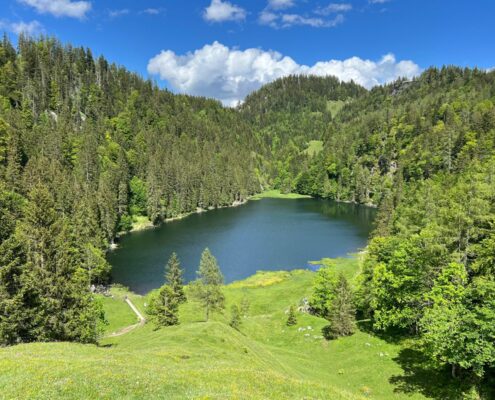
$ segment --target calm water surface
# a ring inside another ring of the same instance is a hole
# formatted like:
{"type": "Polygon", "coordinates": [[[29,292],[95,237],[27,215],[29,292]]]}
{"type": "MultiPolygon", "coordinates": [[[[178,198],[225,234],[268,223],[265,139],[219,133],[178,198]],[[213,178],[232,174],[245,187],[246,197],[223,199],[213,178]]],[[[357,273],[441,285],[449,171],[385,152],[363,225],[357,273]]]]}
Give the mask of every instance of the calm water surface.
{"type": "Polygon", "coordinates": [[[259,201],[251,201],[240,207],[219,209],[200,214],[195,214],[183,219],[164,224],[157,228],[125,235],[120,242],[118,249],[109,253],[109,260],[112,265],[114,282],[121,283],[138,293],[143,294],[163,284],[164,267],[172,251],[178,252],[187,281],[195,279],[201,253],[207,246],[217,258],[227,283],[245,278],[260,270],[287,270],[299,268],[309,268],[308,261],[329,257],[347,256],[365,246],[376,210],[366,207],[315,199],[264,199],[259,201]]]}

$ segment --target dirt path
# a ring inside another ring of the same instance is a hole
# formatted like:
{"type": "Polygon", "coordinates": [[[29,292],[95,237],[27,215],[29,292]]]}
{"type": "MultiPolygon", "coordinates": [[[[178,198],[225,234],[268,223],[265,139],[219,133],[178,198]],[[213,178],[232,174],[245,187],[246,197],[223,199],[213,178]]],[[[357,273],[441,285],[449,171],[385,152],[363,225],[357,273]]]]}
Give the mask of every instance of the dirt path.
{"type": "Polygon", "coordinates": [[[125,327],[119,330],[118,331],[104,337],[116,337],[121,336],[128,333],[136,328],[145,324],[146,320],[141,313],[128,297],[126,296],[124,300],[129,306],[136,315],[139,321],[138,323],[125,327]]]}

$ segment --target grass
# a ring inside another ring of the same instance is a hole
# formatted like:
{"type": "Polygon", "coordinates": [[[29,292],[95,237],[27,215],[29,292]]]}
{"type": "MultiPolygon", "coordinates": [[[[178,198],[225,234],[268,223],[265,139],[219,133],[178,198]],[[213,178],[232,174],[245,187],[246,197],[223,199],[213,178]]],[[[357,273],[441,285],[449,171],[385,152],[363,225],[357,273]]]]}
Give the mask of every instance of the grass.
{"type": "MultiPolygon", "coordinates": [[[[364,321],[360,330],[353,336],[329,342],[321,338],[321,330],[327,323],[324,319],[298,312],[296,327],[285,326],[287,308],[292,304],[296,305],[309,296],[315,274],[304,269],[288,272],[260,272],[246,280],[232,283],[224,288],[227,307],[247,299],[249,307],[238,332],[228,325],[229,313],[214,314],[209,322],[204,322],[204,315],[198,304],[189,301],[180,308],[181,325],[157,330],[149,323],[123,336],[102,339],[99,346],[62,343],[29,344],[0,349],[0,397],[11,399],[23,398],[36,399],[238,399],[396,399],[453,398],[450,392],[434,392],[433,387],[449,387],[441,382],[449,373],[432,376],[427,370],[422,370],[410,342],[406,340],[391,340],[370,334],[364,321]]],[[[113,296],[102,299],[109,321],[108,332],[136,321],[132,312],[122,307],[124,295],[128,295],[142,312],[148,298],[128,293],[124,288],[116,287],[111,292],[113,296]]],[[[320,260],[318,264],[331,265],[351,278],[359,271],[358,260],[354,259],[320,260]]]]}
{"type": "Polygon", "coordinates": [[[308,146],[303,152],[311,157],[315,156],[323,150],[323,141],[317,140],[313,140],[309,141],[308,146]]]}
{"type": "Polygon", "coordinates": [[[138,322],[137,316],[124,301],[125,296],[128,296],[141,311],[145,309],[144,305],[145,301],[143,297],[130,292],[126,288],[119,286],[113,286],[110,291],[110,296],[97,295],[102,303],[105,313],[106,319],[108,323],[105,327],[105,334],[107,335],[118,331],[123,328],[138,322]]]}
{"type": "Polygon", "coordinates": [[[309,198],[312,196],[298,194],[296,193],[282,193],[278,190],[274,189],[272,190],[268,190],[261,193],[255,195],[250,198],[250,200],[259,200],[265,198],[291,199],[309,198]]]}
{"type": "Polygon", "coordinates": [[[131,231],[138,231],[146,229],[153,227],[152,223],[147,216],[134,216],[133,219],[132,227],[131,231]]]}
{"type": "Polygon", "coordinates": [[[338,113],[339,113],[346,103],[344,101],[340,100],[335,100],[337,101],[328,101],[327,104],[327,112],[328,110],[331,114],[334,119],[338,113]]]}
{"type": "Polygon", "coordinates": [[[326,258],[316,261],[310,261],[309,264],[315,266],[330,267],[334,269],[338,273],[343,273],[348,280],[352,282],[358,274],[360,270],[359,266],[359,262],[357,262],[356,257],[351,258],[335,258],[337,259],[326,258]]]}

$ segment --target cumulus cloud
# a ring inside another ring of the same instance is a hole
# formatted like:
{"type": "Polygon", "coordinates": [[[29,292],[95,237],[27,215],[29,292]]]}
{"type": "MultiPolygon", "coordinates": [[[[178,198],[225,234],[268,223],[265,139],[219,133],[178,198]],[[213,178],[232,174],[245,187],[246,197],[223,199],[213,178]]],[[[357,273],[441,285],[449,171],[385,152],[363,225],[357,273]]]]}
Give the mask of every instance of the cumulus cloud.
{"type": "Polygon", "coordinates": [[[17,22],[12,22],[4,20],[0,22],[0,30],[6,30],[14,33],[18,35],[22,33],[32,36],[40,34],[44,32],[44,29],[41,23],[35,20],[28,22],[21,21],[17,22]]]}
{"type": "Polygon", "coordinates": [[[210,5],[204,10],[203,16],[205,20],[212,22],[237,21],[244,20],[246,16],[246,11],[242,8],[226,1],[218,0],[212,0],[210,5]]]}
{"type": "Polygon", "coordinates": [[[380,84],[389,82],[401,77],[412,77],[418,75],[421,71],[420,67],[412,61],[397,61],[393,54],[387,54],[377,61],[365,60],[358,57],[354,57],[344,60],[335,60],[321,61],[311,66],[299,64],[291,58],[274,51],[266,51],[256,48],[251,48],[244,50],[229,48],[218,42],[214,43],[184,55],[179,55],[169,50],[163,51],[151,59],[148,64],[148,72],[168,81],[172,88],[177,92],[216,98],[220,100],[226,105],[235,105],[244,99],[246,95],[262,86],[278,78],[294,74],[325,76],[333,75],[344,81],[352,80],[368,88],[380,84]]]}
{"type": "Polygon", "coordinates": [[[70,17],[82,19],[91,9],[91,3],[88,1],[57,0],[56,0],[18,0],[19,2],[32,7],[39,13],[44,14],[51,14],[57,17],[70,17]]]}
{"type": "Polygon", "coordinates": [[[268,8],[277,9],[286,9],[294,6],[295,4],[294,0],[269,0],[268,3],[268,8]]]}

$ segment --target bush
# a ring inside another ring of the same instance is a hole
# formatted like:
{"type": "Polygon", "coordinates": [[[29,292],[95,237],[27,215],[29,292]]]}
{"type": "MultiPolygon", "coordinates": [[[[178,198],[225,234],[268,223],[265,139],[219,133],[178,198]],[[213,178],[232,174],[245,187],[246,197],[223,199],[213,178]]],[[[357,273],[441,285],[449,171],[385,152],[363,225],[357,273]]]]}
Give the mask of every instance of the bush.
{"type": "Polygon", "coordinates": [[[295,312],[295,308],[292,304],[289,309],[287,323],[286,321],[287,326],[293,326],[297,324],[297,318],[295,312]]]}
{"type": "Polygon", "coordinates": [[[338,336],[334,330],[333,330],[331,325],[326,325],[326,326],[322,328],[322,334],[326,340],[332,340],[338,338],[338,336]]]}

